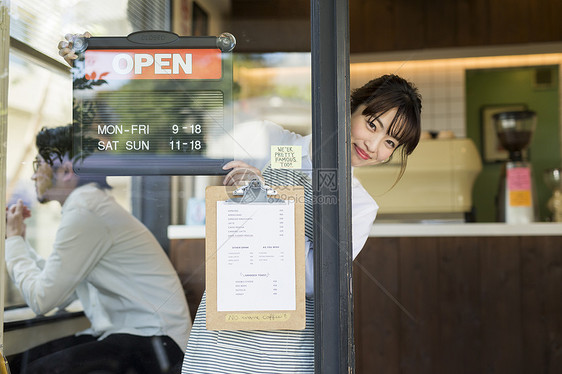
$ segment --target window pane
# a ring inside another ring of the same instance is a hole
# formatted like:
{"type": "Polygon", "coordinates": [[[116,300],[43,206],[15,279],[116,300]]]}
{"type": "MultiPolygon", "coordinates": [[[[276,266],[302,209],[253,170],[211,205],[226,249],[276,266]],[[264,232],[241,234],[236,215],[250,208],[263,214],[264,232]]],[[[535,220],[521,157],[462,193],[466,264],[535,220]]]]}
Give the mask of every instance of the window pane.
{"type": "MultiPolygon", "coordinates": [[[[50,127],[71,122],[71,83],[69,77],[50,69],[40,66],[22,54],[12,50],[10,54],[9,72],[8,115],[6,190],[7,206],[14,203],[19,199],[23,200],[25,204],[33,210],[33,216],[27,221],[27,238],[42,256],[46,256],[50,251],[58,219],[57,208],[50,203],[43,209],[33,209],[37,205],[34,186],[31,177],[33,172],[32,162],[36,155],[35,142],[35,136],[41,127],[46,126],[50,127]]],[[[19,293],[11,287],[7,295],[6,302],[6,307],[23,302],[19,293]]]]}
{"type": "MultiPolygon", "coordinates": [[[[11,49],[9,67],[8,116],[6,181],[6,204],[10,205],[21,199],[33,212],[32,217],[27,220],[26,238],[41,256],[47,257],[50,253],[60,218],[60,207],[53,203],[40,206],[36,199],[34,183],[31,179],[33,173],[32,162],[36,157],[35,136],[41,128],[63,126],[72,122],[72,83],[70,73],[66,74],[15,49],[11,49]]],[[[11,5],[11,36],[29,45],[50,57],[59,59],[56,46],[66,32],[89,31],[98,35],[126,35],[134,30],[128,19],[142,18],[142,13],[152,11],[161,15],[154,16],[151,22],[158,26],[167,25],[167,17],[163,17],[169,7],[164,3],[153,5],[143,1],[129,1],[123,0],[90,2],[48,0],[41,2],[26,0],[12,0],[11,5]]],[[[131,211],[131,177],[109,177],[108,181],[113,188],[112,193],[118,202],[127,209],[131,211]]],[[[25,303],[8,277],[5,307],[25,303]]]]}
{"type": "Polygon", "coordinates": [[[102,0],[90,1],[68,0],[11,0],[11,17],[10,32],[11,36],[25,43],[48,56],[56,59],[60,59],[57,53],[56,44],[68,33],[80,33],[87,31],[98,36],[122,36],[141,29],[161,29],[165,30],[169,28],[169,1],[130,0],[102,0]]]}
{"type": "MultiPolygon", "coordinates": [[[[309,2],[301,1],[294,5],[281,1],[180,0],[174,1],[118,0],[83,1],[79,0],[46,0],[39,3],[29,0],[12,0],[11,36],[57,62],[61,62],[56,46],[66,33],[90,32],[95,36],[125,36],[137,30],[169,30],[185,36],[217,36],[224,32],[232,32],[239,43],[233,52],[233,102],[226,103],[233,112],[234,127],[255,123],[275,123],[275,137],[284,129],[291,131],[297,139],[307,139],[311,132],[311,104],[309,2]]],[[[65,215],[58,203],[38,204],[36,184],[31,178],[36,155],[35,136],[42,127],[62,126],[72,122],[72,79],[70,74],[46,67],[21,51],[12,49],[10,63],[10,89],[8,143],[8,165],[5,172],[8,178],[7,204],[22,199],[32,212],[32,217],[27,220],[26,237],[31,244],[44,259],[59,249],[52,246],[57,242],[56,234],[65,215]]],[[[173,299],[178,293],[187,300],[192,319],[203,296],[205,271],[203,242],[204,233],[194,237],[168,238],[166,233],[169,228],[200,229],[205,223],[204,199],[206,186],[222,185],[224,176],[157,176],[110,177],[107,182],[114,187],[110,192],[117,202],[135,215],[169,251],[168,255],[181,284],[160,293],[173,299]]],[[[257,142],[274,144],[277,140],[248,137],[238,144],[250,156],[255,152],[257,142]]],[[[18,291],[9,281],[7,306],[24,303],[18,291]]],[[[125,262],[142,262],[142,256],[129,256],[125,262]]],[[[106,284],[108,293],[122,285],[106,284]]],[[[283,340],[279,345],[283,353],[287,345],[283,340]]],[[[263,156],[269,161],[271,146],[263,156]]],[[[97,286],[87,278],[88,288],[97,286]]],[[[305,167],[307,172],[311,172],[311,162],[305,167]]],[[[186,343],[179,347],[184,352],[186,343]]]]}

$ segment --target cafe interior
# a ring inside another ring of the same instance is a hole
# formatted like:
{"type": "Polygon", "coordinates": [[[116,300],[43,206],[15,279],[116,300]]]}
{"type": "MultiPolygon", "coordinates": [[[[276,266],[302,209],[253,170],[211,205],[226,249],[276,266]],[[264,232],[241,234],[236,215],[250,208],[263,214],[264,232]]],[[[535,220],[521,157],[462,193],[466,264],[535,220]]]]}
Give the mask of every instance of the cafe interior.
{"type": "MultiPolygon", "coordinates": [[[[416,85],[422,97],[420,143],[408,160],[406,171],[399,180],[399,158],[382,165],[354,168],[352,173],[380,207],[364,248],[353,263],[353,357],[348,363],[356,373],[562,373],[562,104],[560,71],[562,67],[562,3],[557,0],[534,1],[528,0],[348,0],[348,28],[336,31],[348,37],[349,57],[348,86],[350,91],[383,74],[397,74],[416,85]],[[511,187],[524,184],[516,196],[511,187]]],[[[232,53],[232,126],[254,120],[269,120],[303,137],[313,133],[313,71],[317,62],[310,57],[316,40],[311,23],[317,1],[290,0],[42,0],[1,1],[2,73],[2,174],[6,208],[21,198],[34,214],[27,221],[26,238],[43,257],[49,256],[60,219],[60,207],[53,203],[41,204],[36,200],[32,164],[36,156],[35,135],[41,128],[59,126],[73,122],[72,72],[58,52],[57,44],[67,34],[90,32],[94,37],[123,36],[142,30],[163,30],[187,37],[218,36],[228,31],[237,41],[232,53]]],[[[165,250],[179,276],[193,320],[205,288],[205,189],[222,183],[223,175],[121,175],[108,176],[114,199],[147,226],[165,250]]],[[[44,342],[89,327],[79,302],[39,317],[26,307],[25,300],[3,270],[1,300],[3,311],[2,353],[7,357],[44,342]]]]}

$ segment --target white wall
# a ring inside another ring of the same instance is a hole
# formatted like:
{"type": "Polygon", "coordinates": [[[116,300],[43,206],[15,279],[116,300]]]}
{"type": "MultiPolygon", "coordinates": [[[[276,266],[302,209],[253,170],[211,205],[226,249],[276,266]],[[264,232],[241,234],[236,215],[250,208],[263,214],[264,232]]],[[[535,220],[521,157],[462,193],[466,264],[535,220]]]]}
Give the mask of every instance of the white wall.
{"type": "MultiPolygon", "coordinates": [[[[521,66],[560,65],[562,69],[562,53],[545,53],[541,54],[519,55],[492,57],[478,57],[431,59],[422,60],[408,59],[380,62],[365,62],[351,63],[351,80],[350,85],[352,89],[360,86],[375,77],[385,74],[397,74],[413,82],[419,89],[423,99],[422,120],[422,130],[432,131],[452,130],[457,137],[466,137],[465,88],[465,70],[470,69],[499,68],[521,66]]],[[[381,57],[374,55],[372,56],[360,56],[360,61],[370,58],[374,61],[381,57]]]]}

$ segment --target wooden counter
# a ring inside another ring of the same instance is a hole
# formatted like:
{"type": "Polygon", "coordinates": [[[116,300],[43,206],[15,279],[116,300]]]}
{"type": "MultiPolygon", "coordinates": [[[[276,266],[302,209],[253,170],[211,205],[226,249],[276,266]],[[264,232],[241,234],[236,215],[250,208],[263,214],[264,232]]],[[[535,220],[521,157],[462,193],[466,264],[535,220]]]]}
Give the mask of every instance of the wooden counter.
{"type": "MultiPolygon", "coordinates": [[[[546,224],[526,225],[484,224],[376,224],[366,245],[354,263],[354,303],[356,362],[356,373],[471,373],[562,373],[562,224],[546,224]]],[[[172,262],[181,276],[193,317],[204,288],[204,238],[180,239],[170,229],[172,262]]]]}
{"type": "Polygon", "coordinates": [[[370,238],[362,252],[354,262],[356,368],[358,373],[396,373],[562,373],[562,236],[514,236],[476,237],[406,237],[370,238]]]}

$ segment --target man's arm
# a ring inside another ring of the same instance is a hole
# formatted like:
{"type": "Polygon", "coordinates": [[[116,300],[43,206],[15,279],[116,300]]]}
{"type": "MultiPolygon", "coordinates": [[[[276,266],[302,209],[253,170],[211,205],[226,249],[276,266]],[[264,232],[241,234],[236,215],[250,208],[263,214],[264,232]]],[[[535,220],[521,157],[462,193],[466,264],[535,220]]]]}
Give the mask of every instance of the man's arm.
{"type": "Polygon", "coordinates": [[[43,314],[68,301],[72,296],[78,284],[87,277],[110,246],[110,240],[108,231],[101,219],[85,209],[75,209],[65,213],[57,233],[52,254],[47,258],[43,269],[28,255],[23,237],[19,236],[10,237],[6,241],[6,262],[9,274],[31,309],[38,314],[43,314]]]}
{"type": "Polygon", "coordinates": [[[25,233],[26,227],[24,221],[31,216],[30,210],[24,205],[22,200],[20,198],[16,203],[7,208],[6,209],[6,238],[14,236],[20,236],[25,237],[25,233]]]}
{"type": "MultiPolygon", "coordinates": [[[[16,236],[20,236],[25,239],[25,232],[26,230],[25,219],[31,217],[31,211],[24,205],[22,200],[20,198],[17,203],[6,208],[6,238],[16,236]]],[[[35,250],[25,241],[25,247],[30,258],[42,269],[44,266],[45,260],[35,252],[35,250]]]]}

